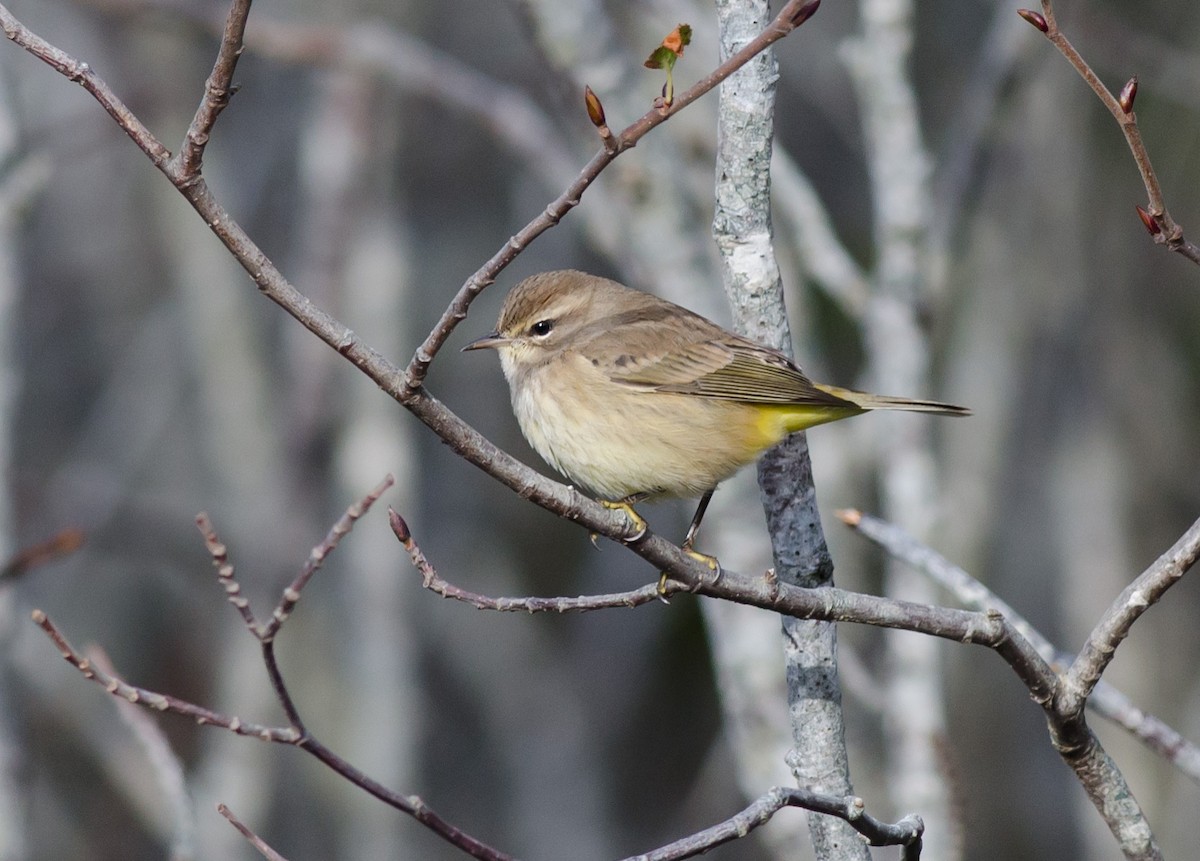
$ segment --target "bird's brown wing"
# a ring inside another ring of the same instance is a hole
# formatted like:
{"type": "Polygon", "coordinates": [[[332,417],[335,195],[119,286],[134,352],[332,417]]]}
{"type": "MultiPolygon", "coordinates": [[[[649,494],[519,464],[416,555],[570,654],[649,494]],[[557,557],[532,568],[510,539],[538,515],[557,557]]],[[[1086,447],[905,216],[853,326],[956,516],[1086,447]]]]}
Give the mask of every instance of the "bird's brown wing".
{"type": "Polygon", "coordinates": [[[719,337],[687,343],[678,343],[659,351],[651,361],[642,360],[634,366],[620,367],[615,361],[607,363],[605,369],[611,379],[634,387],[714,398],[763,403],[815,404],[830,406],[854,406],[848,402],[816,387],[795,364],[780,352],[723,332],[719,337]]]}

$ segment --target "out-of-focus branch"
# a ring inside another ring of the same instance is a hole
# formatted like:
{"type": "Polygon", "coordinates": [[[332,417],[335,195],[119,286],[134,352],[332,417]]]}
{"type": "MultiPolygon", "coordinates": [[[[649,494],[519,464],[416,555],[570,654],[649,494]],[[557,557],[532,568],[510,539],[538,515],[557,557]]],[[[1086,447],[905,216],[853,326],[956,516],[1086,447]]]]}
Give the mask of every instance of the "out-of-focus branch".
{"type": "Polygon", "coordinates": [[[75,552],[82,546],[85,539],[83,531],[72,527],[60,531],[48,539],[23,548],[0,565],[0,582],[17,578],[31,570],[61,557],[75,552]]]}
{"type": "MultiPolygon", "coordinates": [[[[855,510],[837,512],[842,521],[879,546],[890,555],[903,561],[948,591],[969,608],[984,611],[991,610],[1001,613],[1052,667],[1070,667],[1077,657],[1058,649],[1019,613],[975,578],[898,526],[855,510]]],[[[1200,783],[1200,748],[1157,717],[1140,709],[1123,693],[1101,678],[1087,698],[1087,707],[1099,715],[1123,727],[1144,744],[1175,766],[1192,781],[1200,783]]],[[[1152,570],[1172,556],[1170,552],[1152,566],[1152,570]]]]}
{"type": "MultiPolygon", "coordinates": [[[[144,751],[159,790],[165,798],[172,813],[173,829],[170,839],[170,861],[190,861],[196,857],[196,823],[191,799],[188,793],[183,765],[160,727],[146,712],[130,701],[118,696],[116,700],[118,713],[144,751]]],[[[98,647],[90,647],[87,652],[87,660],[110,676],[114,676],[115,672],[107,653],[98,647]]]]}
{"type": "MultiPolygon", "coordinates": [[[[844,44],[842,54],[854,85],[862,121],[872,202],[876,263],[871,276],[873,290],[862,317],[870,387],[881,392],[930,392],[930,350],[920,317],[930,312],[928,227],[933,219],[931,186],[932,160],[925,145],[910,58],[915,37],[916,5],[912,0],[862,0],[860,7],[860,32],[844,44]]],[[[962,857],[961,824],[956,821],[940,748],[948,732],[940,651],[931,639],[886,636],[887,666],[882,678],[891,707],[884,714],[886,778],[894,803],[902,809],[920,809],[929,827],[930,854],[948,861],[962,857]]],[[[880,416],[877,470],[884,510],[920,534],[928,532],[937,517],[938,496],[929,417],[880,416]]],[[[899,565],[885,565],[885,592],[924,602],[935,600],[931,587],[899,565]]]]}
{"type": "Polygon", "coordinates": [[[771,200],[792,229],[791,239],[796,243],[801,267],[842,310],[850,319],[861,320],[869,298],[869,287],[866,275],[838,238],[829,214],[807,176],[785,151],[776,145],[773,152],[771,166],[771,200]]]}
{"type": "Polygon", "coordinates": [[[1133,77],[1125,85],[1119,95],[1114,96],[1058,27],[1052,0],[1041,0],[1042,13],[1024,9],[1018,10],[1018,14],[1047,37],[1086,82],[1120,126],[1142,178],[1148,198],[1148,207],[1137,206],[1138,214],[1154,242],[1182,255],[1195,263],[1200,264],[1200,247],[1185,238],[1183,229],[1172,217],[1166,207],[1161,187],[1144,143],[1133,107],[1137,92],[1137,78],[1133,77]]]}
{"type": "MultiPolygon", "coordinates": [[[[255,53],[284,63],[337,68],[380,76],[399,89],[464,112],[483,124],[497,139],[557,187],[571,179],[578,169],[572,154],[553,120],[523,91],[472,69],[465,63],[394,27],[374,22],[339,27],[296,23],[256,14],[254,27],[244,37],[245,45],[255,53]]],[[[208,32],[222,33],[225,23],[199,7],[160,0],[79,0],[86,5],[114,15],[128,16],[160,10],[208,32]]]]}
{"type": "Polygon", "coordinates": [[[225,804],[217,804],[217,811],[230,822],[233,826],[262,856],[270,861],[287,861],[287,859],[272,848],[254,832],[237,818],[225,804]]]}
{"type": "MultiPolygon", "coordinates": [[[[1045,712],[1054,746],[1072,769],[1128,858],[1153,859],[1162,858],[1148,823],[1122,773],[1101,746],[1084,719],[1084,708],[1095,681],[1088,686],[1071,679],[1076,667],[1087,666],[1098,676],[1134,620],[1185,572],[1200,554],[1200,520],[1184,536],[1128,589],[1099,624],[1091,637],[1102,644],[1092,647],[1105,656],[1099,660],[1085,660],[1082,655],[1065,675],[1052,671],[1052,696],[1035,699],[1045,712]],[[1105,653],[1103,643],[1110,647],[1105,653]]],[[[843,512],[842,519],[900,558],[939,579],[956,582],[959,588],[966,586],[964,572],[961,576],[939,556],[896,527],[866,518],[857,511],[843,512]]],[[[1015,615],[1006,621],[1015,628],[1024,621],[1015,615]]]]}

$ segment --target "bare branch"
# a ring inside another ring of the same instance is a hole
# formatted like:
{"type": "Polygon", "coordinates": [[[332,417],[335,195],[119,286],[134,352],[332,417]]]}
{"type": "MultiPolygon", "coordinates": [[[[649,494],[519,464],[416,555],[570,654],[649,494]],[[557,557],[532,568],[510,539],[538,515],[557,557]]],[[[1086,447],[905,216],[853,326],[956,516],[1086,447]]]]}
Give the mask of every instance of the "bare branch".
{"type": "MultiPolygon", "coordinates": [[[[275,691],[288,717],[289,726],[274,727],[248,722],[175,697],[131,685],[96,665],[76,650],[42,610],[33,610],[33,619],[47,634],[66,660],[85,676],[101,685],[110,693],[127,701],[156,711],[173,713],[190,717],[200,724],[218,726],[240,735],[250,736],[266,741],[296,746],[315,757],[345,779],[394,808],[413,817],[445,840],[473,857],[487,861],[510,861],[510,857],[472,837],[442,818],[416,795],[401,795],[380,784],[336,754],[305,729],[275,660],[273,639],[263,639],[264,631],[251,621],[246,626],[261,643],[264,662],[275,691]]],[[[231,575],[232,567],[226,563],[219,568],[218,576],[225,579],[231,575]],[[229,567],[230,574],[220,573],[224,567],[229,567]]],[[[344,531],[338,529],[346,522],[344,517],[331,533],[333,544],[344,531]]],[[[378,495],[374,490],[364,503],[378,495]]],[[[357,506],[353,506],[347,516],[357,511],[357,506]]]]}
{"type": "MultiPolygon", "coordinates": [[[[1127,857],[1131,859],[1158,859],[1162,857],[1146,819],[1124,776],[1106,752],[1084,719],[1083,708],[1087,697],[1078,698],[1069,694],[1065,677],[1051,670],[1049,679],[1042,677],[1041,681],[1049,684],[1049,691],[1031,692],[1045,711],[1054,748],[1072,769],[1127,857]]],[[[1185,553],[1175,556],[1168,552],[1161,561],[1171,559],[1164,567],[1173,570],[1172,563],[1181,562],[1185,553]]],[[[861,526],[861,518],[853,511],[842,518],[852,525],[861,526]]],[[[1200,522],[1172,549],[1179,550],[1194,530],[1200,529],[1200,522]]],[[[933,551],[916,554],[927,561],[933,551]]],[[[913,542],[897,542],[911,550],[913,542]]],[[[1117,609],[1128,605],[1118,601],[1117,609]]],[[[1017,634],[1023,644],[1029,642],[1017,634]]]]}
{"type": "Polygon", "coordinates": [[[1160,184],[1143,141],[1133,108],[1133,100],[1136,93],[1136,78],[1132,79],[1133,86],[1120,97],[1113,95],[1058,27],[1053,7],[1052,0],[1041,0],[1042,14],[1020,9],[1018,13],[1049,39],[1086,82],[1120,126],[1142,178],[1150,202],[1147,208],[1138,207],[1139,215],[1155,243],[1165,245],[1167,249],[1181,254],[1193,262],[1200,265],[1200,247],[1185,238],[1183,228],[1175,222],[1167,210],[1160,184]]]}
{"type": "Polygon", "coordinates": [[[429,335],[416,351],[405,372],[405,386],[411,393],[420,388],[433,358],[457,325],[464,318],[472,301],[533,239],[560,221],[563,216],[579,203],[582,195],[604,168],[623,152],[635,145],[647,133],[711,90],[748,61],[804,23],[816,10],[819,3],[812,0],[789,0],[776,17],[760,34],[686,91],[676,97],[669,106],[655,107],[617,135],[615,146],[607,142],[582,171],[577,179],[535,219],[513,237],[463,285],[429,335]]]}
{"type": "MultiPolygon", "coordinates": [[[[45,631],[67,661],[114,696],[155,711],[175,713],[261,740],[292,745],[307,751],[344,778],[398,810],[407,813],[474,858],[508,861],[508,856],[476,840],[439,817],[417,796],[402,796],[376,782],[329,749],[304,728],[274,658],[274,635],[288,616],[277,611],[271,626],[258,626],[245,603],[233,602],[247,623],[247,628],[262,644],[264,662],[288,718],[288,727],[256,725],[168,695],[133,686],[79,653],[41,610],[34,610],[33,620],[45,631]]],[[[851,615],[908,628],[936,630],[937,635],[986,644],[1005,654],[1005,643],[1021,643],[1000,617],[911,605],[847,593],[835,589],[803,590],[766,578],[767,589],[758,598],[772,603],[772,609],[788,608],[804,617],[848,620],[851,615]]],[[[665,860],[689,857],[745,835],[785,806],[797,806],[846,820],[874,845],[904,845],[906,858],[919,858],[923,824],[912,815],[891,826],[866,815],[861,799],[826,796],[799,789],[776,788],[731,819],[638,858],[665,860]]],[[[390,483],[390,476],[344,515],[310,557],[305,569],[289,589],[298,593],[324,557],[390,483]]],[[[390,512],[392,527],[426,580],[438,578],[398,514],[390,512]]],[[[209,526],[204,532],[220,578],[229,585],[234,572],[224,547],[209,526]]],[[[225,809],[221,811],[267,858],[279,857],[225,809]]],[[[747,583],[728,583],[728,593],[747,601],[758,585],[747,583]]],[[[556,609],[551,606],[537,607],[537,599],[522,599],[524,606],[502,606],[502,601],[487,599],[493,609],[556,609]]],[[[643,603],[656,597],[656,586],[652,583],[644,591],[643,603]]],[[[704,584],[708,589],[716,589],[722,584],[704,584]]]]}
{"type": "Polygon", "coordinates": [[[233,92],[232,79],[242,48],[243,36],[252,0],[233,0],[223,29],[219,51],[212,71],[205,85],[205,94],[189,127],[179,153],[172,161],[169,170],[185,182],[200,174],[204,149],[219,115],[228,104],[233,92]]]}
{"type": "Polygon", "coordinates": [[[629,858],[624,861],[673,861],[696,856],[718,846],[740,838],[770,820],[774,814],[786,807],[799,807],[843,820],[856,830],[870,846],[903,846],[903,861],[919,859],[924,825],[919,816],[909,815],[894,824],[884,823],[866,813],[863,799],[851,796],[841,798],[792,787],[774,787],[735,816],[705,830],[648,853],[629,858]]]}
{"type": "MultiPolygon", "coordinates": [[[[660,546],[678,553],[678,548],[653,535],[651,542],[656,552],[647,554],[672,563],[671,572],[685,585],[686,591],[769,610],[798,619],[856,623],[903,630],[993,649],[1016,671],[1036,701],[1044,705],[1053,695],[1056,677],[1051,667],[1005,617],[995,612],[972,612],[879,597],[830,587],[804,588],[779,581],[771,570],[766,576],[755,578],[724,570],[714,579],[709,568],[684,556],[694,567],[674,568],[675,560],[671,555],[657,555],[660,546]]],[[[454,587],[442,579],[416,544],[406,523],[397,513],[390,512],[392,529],[407,549],[417,569],[439,594],[488,610],[540,612],[579,611],[649,603],[648,587],[628,593],[567,598],[489,598],[454,587]]]]}
{"type": "Polygon", "coordinates": [[[269,861],[287,861],[287,859],[272,848],[256,834],[241,822],[225,804],[217,804],[217,811],[230,822],[233,826],[265,858],[269,861]]]}
{"type": "MultiPolygon", "coordinates": [[[[842,521],[879,546],[890,555],[907,563],[948,591],[971,609],[997,611],[1007,619],[1049,664],[1057,669],[1070,666],[1076,657],[1057,648],[1019,613],[976,579],[898,526],[854,510],[837,512],[842,521]]],[[[1122,692],[1101,678],[1087,699],[1087,706],[1097,714],[1120,725],[1148,747],[1173,764],[1192,781],[1200,783],[1200,748],[1157,717],[1140,709],[1122,692]]]]}
{"type": "Polygon", "coordinates": [[[667,579],[661,594],[656,583],[651,583],[636,590],[604,595],[582,596],[576,598],[504,597],[494,598],[465,590],[443,579],[415,541],[407,524],[399,514],[389,507],[389,522],[394,533],[408,552],[414,567],[422,576],[422,587],[446,598],[461,601],[480,609],[508,612],[524,611],[530,613],[547,612],[564,613],[623,607],[633,608],[686,589],[675,581],[667,579]]]}
{"type": "MultiPolygon", "coordinates": [[[[754,55],[798,28],[817,9],[815,1],[790,0],[764,32],[684,93],[678,95],[669,109],[653,109],[618,135],[617,153],[599,152],[570,187],[511,239],[462,287],[404,372],[358,338],[353,331],[314,305],[289,282],[212,194],[202,176],[183,177],[170,162],[170,153],[89,67],[29,31],[0,4],[0,22],[9,38],[64,75],[83,84],[188,201],[249,274],[262,293],[344,357],[442,438],[459,455],[542,507],[619,542],[634,536],[631,526],[622,513],[606,509],[572,489],[542,476],[488,441],[427,392],[421,382],[434,354],[465,314],[472,300],[527,244],[551,226],[579,202],[580,196],[605,166],[651,130],[706,93],[754,55]]],[[[708,570],[657,536],[648,535],[633,549],[656,565],[689,583],[708,570]]]]}
{"type": "Polygon", "coordinates": [[[169,712],[192,718],[199,724],[219,726],[236,734],[257,738],[261,740],[296,745],[301,735],[292,727],[271,727],[246,721],[234,716],[225,715],[177,698],[131,685],[101,669],[74,648],[43,611],[36,609],[32,613],[33,620],[50,638],[65,659],[87,678],[104,687],[109,693],[133,703],[161,712],[169,712]]]}
{"type": "Polygon", "coordinates": [[[259,638],[265,643],[270,642],[291,613],[299,599],[301,591],[345,535],[349,533],[357,520],[363,516],[388,488],[394,484],[394,477],[389,474],[362,499],[351,505],[334,525],[322,542],[313,548],[301,571],[290,585],[284,590],[279,603],[273,612],[271,621],[259,632],[259,638]]]}
{"type": "Polygon", "coordinates": [[[1200,556],[1200,520],[1197,520],[1166,553],[1161,556],[1121,593],[1094,628],[1079,655],[1066,674],[1063,682],[1064,696],[1060,707],[1065,714],[1077,714],[1081,712],[1090,694],[1134,623],[1174,585],[1192,566],[1200,556]]]}
{"type": "Polygon", "coordinates": [[[14,17],[5,6],[0,5],[0,24],[7,38],[50,66],[56,71],[86,89],[160,170],[164,170],[171,156],[169,152],[111,90],[106,83],[95,74],[87,63],[78,60],[46,41],[29,30],[14,17]]]}

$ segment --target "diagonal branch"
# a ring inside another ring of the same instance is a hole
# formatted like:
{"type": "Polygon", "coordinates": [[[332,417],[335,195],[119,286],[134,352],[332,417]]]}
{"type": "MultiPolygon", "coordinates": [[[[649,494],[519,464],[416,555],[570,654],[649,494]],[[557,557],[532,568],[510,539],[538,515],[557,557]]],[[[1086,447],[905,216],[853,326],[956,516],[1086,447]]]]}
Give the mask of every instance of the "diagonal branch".
{"type": "Polygon", "coordinates": [[[1195,263],[1200,264],[1200,247],[1185,238],[1183,229],[1167,211],[1161,187],[1142,138],[1133,106],[1137,91],[1137,77],[1133,78],[1127,83],[1119,96],[1114,96],[1059,28],[1051,0],[1041,0],[1042,13],[1019,9],[1018,14],[1045,35],[1076,70],[1101,101],[1120,126],[1142,178],[1148,198],[1148,208],[1137,207],[1137,211],[1154,242],[1182,255],[1195,263]]]}
{"type": "MultiPolygon", "coordinates": [[[[1069,667],[1077,657],[1058,649],[1020,614],[975,578],[900,527],[856,510],[838,511],[840,519],[890,555],[907,563],[948,591],[970,609],[998,611],[1006,618],[1049,664],[1057,668],[1069,667]]],[[[1087,699],[1087,706],[1097,714],[1123,727],[1141,742],[1174,765],[1193,782],[1200,783],[1200,748],[1160,719],[1135,706],[1126,695],[1101,678],[1087,699]]]]}
{"type": "Polygon", "coordinates": [[[267,844],[264,840],[243,823],[237,817],[224,803],[217,805],[217,811],[268,861],[288,861],[284,857],[267,844]]]}
{"type": "MultiPolygon", "coordinates": [[[[413,391],[422,385],[433,358],[457,325],[465,316],[472,301],[533,239],[558,223],[562,217],[579,203],[582,195],[601,172],[622,153],[631,148],[647,133],[711,90],[754,57],[796,29],[815,13],[820,0],[789,0],[771,23],[758,35],[685,92],[676,96],[669,105],[656,106],[613,138],[606,138],[602,147],[580,173],[577,179],[536,218],[515,235],[482,267],[466,281],[425,340],[416,351],[405,373],[405,387],[413,391]]],[[[597,113],[598,127],[606,128],[601,107],[597,113]]],[[[599,101],[592,93],[587,102],[599,106],[599,101]]]]}
{"type": "Polygon", "coordinates": [[[228,104],[234,90],[232,80],[237,62],[242,52],[243,37],[252,0],[233,0],[226,20],[216,61],[205,86],[204,96],[188,129],[179,153],[172,161],[169,170],[183,178],[198,177],[201,171],[203,154],[218,116],[228,104]]]}
{"type": "MultiPolygon", "coordinates": [[[[993,611],[973,612],[881,597],[831,587],[805,588],[782,582],[770,570],[764,577],[752,577],[723,569],[715,580],[706,566],[700,566],[702,573],[685,579],[688,592],[773,611],[796,619],[854,623],[902,630],[992,649],[1013,669],[1039,704],[1046,705],[1054,695],[1057,676],[1051,666],[1005,616],[993,611]]],[[[586,596],[578,598],[497,598],[478,595],[451,585],[441,578],[416,542],[402,517],[390,510],[392,530],[405,547],[426,588],[481,609],[498,611],[561,612],[626,607],[649,603],[653,597],[647,589],[613,595],[586,596]]],[[[671,594],[683,590],[669,579],[666,586],[671,594]]],[[[655,536],[653,540],[675,550],[670,544],[655,536]]]]}
{"type": "Polygon", "coordinates": [[[1065,714],[1079,714],[1104,671],[1113,658],[1117,648],[1128,634],[1133,624],[1152,606],[1190,569],[1200,556],[1200,520],[1196,520],[1173,546],[1123,590],[1094,628],[1080,653],[1063,679],[1063,699],[1059,706],[1065,714]]]}
{"type": "MultiPolygon", "coordinates": [[[[513,238],[463,286],[404,372],[360,339],[354,332],[299,293],[217,200],[200,174],[185,176],[167,150],[91,68],[33,33],[0,4],[0,23],[9,39],[89,91],[181,193],[251,277],[261,292],[352,364],[431,429],[459,455],[541,507],[619,542],[632,537],[636,531],[621,512],[608,510],[569,487],[546,478],[491,443],[425,390],[421,382],[434,354],[465,314],[472,300],[530,242],[578,204],[580,196],[612,158],[607,147],[593,159],[571,186],[513,238]]],[[[635,145],[646,133],[699,98],[760,51],[797,29],[817,10],[818,0],[790,0],[766,29],[748,45],[665,107],[655,108],[620,133],[617,154],[635,145]]],[[[654,564],[691,584],[708,569],[659,537],[648,534],[632,549],[654,564]]],[[[240,50],[239,32],[226,28],[221,52],[240,50]]]]}
{"type": "MultiPolygon", "coordinates": [[[[1083,712],[1086,697],[1076,700],[1069,694],[1065,678],[1051,669],[1049,696],[1034,694],[1034,699],[1043,707],[1052,742],[1057,752],[1074,771],[1077,778],[1128,858],[1154,861],[1162,857],[1146,819],[1123,774],[1105,751],[1086,721],[1083,712]]],[[[912,540],[897,540],[896,532],[888,530],[886,549],[912,554],[911,562],[924,570],[940,568],[937,555],[912,540]]],[[[1172,569],[1182,563],[1186,551],[1177,555],[1168,552],[1163,558],[1172,560],[1165,567],[1172,569]]],[[[864,521],[854,512],[842,517],[852,526],[861,526],[864,521]]],[[[883,534],[869,523],[867,531],[883,534]]],[[[1173,550],[1180,550],[1187,536],[1173,550]]],[[[1005,620],[1005,625],[1013,625],[1012,620],[1005,620]]],[[[1029,642],[1019,635],[1021,642],[1029,642]]]]}

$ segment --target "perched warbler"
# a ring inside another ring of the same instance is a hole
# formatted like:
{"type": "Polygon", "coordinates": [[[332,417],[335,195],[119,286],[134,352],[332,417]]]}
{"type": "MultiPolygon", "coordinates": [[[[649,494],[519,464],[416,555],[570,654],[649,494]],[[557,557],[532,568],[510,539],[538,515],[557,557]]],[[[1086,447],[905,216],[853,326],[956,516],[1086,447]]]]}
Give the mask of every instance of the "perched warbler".
{"type": "Polygon", "coordinates": [[[645,525],[630,507],[634,502],[657,496],[703,497],[683,545],[688,551],[715,486],[793,432],[881,408],[962,416],[970,411],[956,405],[870,394],[812,382],[784,353],[738,335],[674,303],[583,272],[566,270],[537,274],[522,281],[507,295],[495,330],[467,345],[463,350],[497,349],[521,431],[534,449],[559,472],[612,507],[622,508],[638,525],[645,525]]]}

